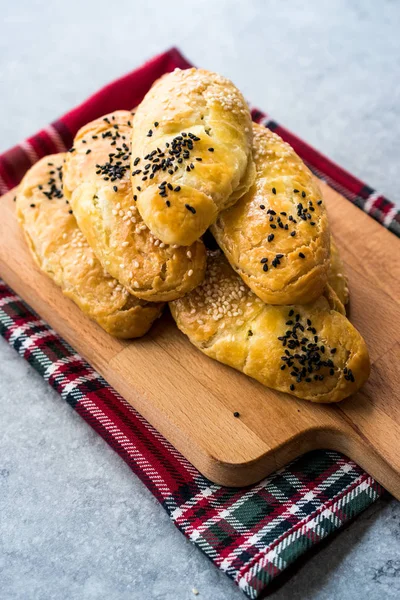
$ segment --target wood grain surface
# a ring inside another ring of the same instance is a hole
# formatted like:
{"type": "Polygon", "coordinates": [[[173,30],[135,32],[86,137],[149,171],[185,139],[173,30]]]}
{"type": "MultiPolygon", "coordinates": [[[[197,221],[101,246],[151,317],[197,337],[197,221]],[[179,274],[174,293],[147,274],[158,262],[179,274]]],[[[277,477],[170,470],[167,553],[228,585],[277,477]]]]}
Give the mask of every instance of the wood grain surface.
{"type": "Polygon", "coordinates": [[[306,451],[319,448],[338,450],[351,457],[400,500],[400,263],[400,241],[371,218],[326,185],[322,184],[333,231],[343,258],[349,278],[351,295],[350,318],[365,338],[371,355],[372,369],[370,380],[357,395],[337,405],[316,405],[270,390],[241,374],[202,355],[176,328],[170,316],[165,313],[145,338],[128,342],[113,339],[81,313],[38,268],[31,257],[16,221],[12,192],[2,197],[0,227],[0,276],[156,428],[210,480],[230,487],[252,484],[306,451]],[[236,410],[240,413],[239,419],[232,416],[236,410]]]}

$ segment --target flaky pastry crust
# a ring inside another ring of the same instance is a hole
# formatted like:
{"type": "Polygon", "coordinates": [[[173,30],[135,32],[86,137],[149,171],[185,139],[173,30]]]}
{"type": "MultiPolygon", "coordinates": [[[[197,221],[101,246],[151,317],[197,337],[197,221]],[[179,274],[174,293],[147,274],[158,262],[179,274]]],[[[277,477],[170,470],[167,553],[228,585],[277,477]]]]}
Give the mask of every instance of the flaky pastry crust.
{"type": "Polygon", "coordinates": [[[16,202],[17,216],[33,257],[38,265],[87,316],[94,320],[108,333],[118,338],[130,338],[139,337],[145,334],[162,311],[162,304],[153,304],[145,302],[134,297],[111,276],[105,272],[80,231],[69,205],[62,193],[62,168],[65,154],[57,154],[44,157],[29,170],[19,186],[16,202]]]}
{"type": "Polygon", "coordinates": [[[326,285],[329,262],[330,242],[328,219],[319,187],[310,171],[287,143],[263,126],[253,123],[253,154],[257,172],[254,184],[233,206],[220,214],[211,231],[233,267],[256,295],[268,304],[308,303],[320,296],[326,285]]]}
{"type": "Polygon", "coordinates": [[[219,251],[209,253],[206,278],[198,288],[183,298],[170,303],[171,312],[180,330],[188,336],[191,342],[207,355],[242,372],[269,387],[317,403],[337,402],[356,392],[369,376],[370,366],[367,348],[362,337],[345,316],[332,309],[327,298],[322,296],[312,303],[305,305],[274,306],[265,304],[248,288],[219,251]]]}
{"type": "Polygon", "coordinates": [[[176,70],[162,77],[154,84],[136,111],[132,143],[132,186],[138,196],[137,207],[144,221],[153,233],[165,243],[189,245],[201,236],[215,219],[220,211],[232,205],[252,185],[255,174],[251,151],[252,135],[251,116],[247,105],[240,91],[227,79],[217,74],[201,69],[176,70]]]}
{"type": "Polygon", "coordinates": [[[135,296],[149,301],[167,301],[183,295],[198,285],[204,276],[205,264],[205,249],[202,241],[196,241],[189,247],[178,247],[166,245],[149,231],[136,208],[136,195],[132,191],[130,179],[130,148],[132,128],[132,114],[127,111],[117,111],[89,123],[77,132],[72,150],[68,152],[64,169],[64,193],[69,200],[80,228],[104,268],[135,296]]]}

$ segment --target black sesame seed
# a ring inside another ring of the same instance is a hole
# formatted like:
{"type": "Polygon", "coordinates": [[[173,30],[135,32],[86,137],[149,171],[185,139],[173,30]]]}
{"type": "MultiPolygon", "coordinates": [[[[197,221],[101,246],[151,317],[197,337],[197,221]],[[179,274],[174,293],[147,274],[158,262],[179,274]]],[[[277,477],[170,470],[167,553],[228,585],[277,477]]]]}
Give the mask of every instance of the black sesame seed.
{"type": "Polygon", "coordinates": [[[179,192],[181,189],[181,187],[180,186],[176,186],[174,190],[175,192],[179,192]]]}
{"type": "Polygon", "coordinates": [[[253,334],[252,330],[248,330],[248,335],[249,337],[253,336],[253,334]]]}
{"type": "Polygon", "coordinates": [[[34,208],[36,206],[33,202],[31,205],[30,203],[30,207],[34,208]]]}
{"type": "Polygon", "coordinates": [[[169,200],[166,201],[166,206],[169,207],[170,207],[171,204],[169,200]]]}
{"type": "Polygon", "coordinates": [[[267,238],[268,242],[271,242],[274,238],[274,234],[269,234],[267,238]]]}
{"type": "Polygon", "coordinates": [[[115,192],[119,191],[118,190],[118,187],[117,186],[113,186],[114,193],[115,192]]]}
{"type": "Polygon", "coordinates": [[[305,198],[306,196],[306,194],[303,190],[302,192],[302,197],[305,198]]]}
{"type": "Polygon", "coordinates": [[[274,186],[272,189],[272,192],[275,196],[276,194],[276,189],[274,186]]]}
{"type": "Polygon", "coordinates": [[[291,384],[290,386],[290,390],[293,391],[295,390],[295,388],[294,384],[291,384]]]}
{"type": "Polygon", "coordinates": [[[236,410],[233,414],[233,415],[235,418],[239,418],[240,417],[240,413],[237,411],[236,410]]]}
{"type": "Polygon", "coordinates": [[[214,148],[210,147],[212,148],[208,148],[209,153],[210,152],[214,152],[214,148]]]}
{"type": "Polygon", "coordinates": [[[300,258],[304,259],[305,257],[305,255],[301,252],[300,251],[299,256],[300,258]]]}
{"type": "Polygon", "coordinates": [[[293,230],[290,234],[291,237],[294,237],[296,234],[295,230],[294,232],[293,230]]]}
{"type": "Polygon", "coordinates": [[[263,271],[266,272],[268,271],[268,264],[265,263],[263,266],[263,271]]]}
{"type": "Polygon", "coordinates": [[[264,210],[265,209],[265,205],[262,204],[258,207],[260,207],[260,209],[264,210]]]}
{"type": "Polygon", "coordinates": [[[267,257],[263,257],[260,261],[261,264],[266,264],[264,263],[268,262],[268,258],[267,257]]]}
{"type": "Polygon", "coordinates": [[[195,208],[188,204],[185,204],[185,208],[191,212],[192,214],[196,214],[196,212],[195,208]]]}
{"type": "Polygon", "coordinates": [[[293,192],[297,194],[298,192],[299,194],[299,190],[297,189],[293,189],[293,192]]]}

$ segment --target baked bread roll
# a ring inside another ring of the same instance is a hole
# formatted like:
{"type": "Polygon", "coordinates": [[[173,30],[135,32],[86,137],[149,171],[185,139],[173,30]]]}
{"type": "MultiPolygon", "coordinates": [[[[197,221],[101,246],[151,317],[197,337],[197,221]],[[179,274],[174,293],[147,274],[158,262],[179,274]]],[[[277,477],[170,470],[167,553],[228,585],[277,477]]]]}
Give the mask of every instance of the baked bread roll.
{"type": "Polygon", "coordinates": [[[149,301],[162,301],[177,298],[197,286],[204,277],[206,254],[202,241],[195,241],[189,248],[168,246],[152,235],[142,220],[136,208],[136,195],[132,193],[129,170],[130,166],[131,121],[133,116],[127,111],[118,111],[87,124],[76,134],[74,146],[68,154],[64,168],[64,193],[69,200],[81,230],[104,268],[135,296],[149,301]]]}
{"type": "Polygon", "coordinates": [[[263,126],[254,123],[253,153],[257,172],[254,185],[235,205],[220,214],[211,231],[233,267],[252,290],[265,302],[271,304],[308,303],[320,296],[326,286],[330,247],[330,236],[327,216],[319,187],[309,170],[289,145],[278,136],[263,126]]]}
{"type": "Polygon", "coordinates": [[[62,185],[62,167],[65,154],[57,154],[44,157],[30,169],[20,184],[16,200],[17,216],[24,233],[33,257],[38,265],[84,313],[94,320],[106,331],[112,335],[121,338],[132,338],[144,335],[162,311],[162,304],[151,304],[134,297],[113,278],[105,272],[81,233],[68,203],[63,196],[62,185]]]}
{"type": "Polygon", "coordinates": [[[156,237],[169,244],[189,245],[201,236],[215,219],[220,211],[232,205],[252,185],[255,174],[251,151],[252,135],[251,116],[245,100],[237,88],[227,79],[217,74],[205,70],[192,68],[187,70],[177,70],[164,76],[154,84],[136,111],[132,144],[132,186],[137,198],[137,207],[144,221],[156,237]]]}
{"type": "Polygon", "coordinates": [[[185,297],[170,303],[171,312],[180,330],[187,335],[192,343],[208,356],[247,374],[269,387],[318,403],[337,402],[356,392],[368,378],[370,367],[368,352],[364,340],[346,317],[331,309],[328,300],[323,296],[308,305],[275,306],[265,304],[250,290],[233,270],[220,252],[209,253],[206,278],[198,288],[185,297]]]}

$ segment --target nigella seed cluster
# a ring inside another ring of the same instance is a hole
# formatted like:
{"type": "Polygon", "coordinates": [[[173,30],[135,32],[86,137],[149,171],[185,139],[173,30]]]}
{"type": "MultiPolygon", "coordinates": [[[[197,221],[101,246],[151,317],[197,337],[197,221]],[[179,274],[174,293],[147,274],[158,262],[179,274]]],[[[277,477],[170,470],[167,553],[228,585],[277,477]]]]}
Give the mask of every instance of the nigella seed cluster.
{"type": "MultiPolygon", "coordinates": [[[[313,217],[312,213],[315,211],[315,207],[313,206],[313,202],[310,200],[307,205],[304,206],[302,203],[298,203],[297,206],[297,215],[301,220],[305,221],[309,220],[309,224],[312,226],[315,226],[315,222],[313,221],[313,217]]],[[[305,196],[305,192],[302,192],[302,194],[304,198],[305,196]]]]}
{"type": "MultiPolygon", "coordinates": [[[[164,149],[158,148],[147,154],[143,159],[137,156],[132,164],[136,167],[142,162],[146,162],[142,168],[138,168],[132,172],[132,176],[142,175],[142,181],[150,180],[154,178],[157,172],[162,171],[172,175],[177,172],[180,166],[189,172],[195,168],[194,160],[199,162],[203,159],[199,157],[192,159],[191,155],[194,148],[194,144],[201,139],[191,132],[183,132],[179,135],[174,137],[171,142],[167,142],[164,149]]],[[[159,186],[159,195],[166,199],[169,191],[180,192],[181,186],[173,186],[164,181],[159,186]]],[[[196,211],[191,206],[188,210],[194,214],[196,211]]],[[[154,127],[158,127],[158,122],[154,122],[154,127]]],[[[165,205],[170,206],[170,200],[165,205]]],[[[148,132],[152,135],[152,129],[148,132]]]]}
{"type": "MultiPolygon", "coordinates": [[[[272,209],[267,209],[263,203],[258,206],[261,210],[265,211],[265,215],[268,215],[269,227],[273,230],[281,229],[288,232],[291,225],[296,225],[301,220],[306,221],[312,226],[317,225],[313,219],[313,213],[316,211],[312,201],[310,199],[306,205],[300,202],[296,205],[297,214],[295,219],[292,215],[288,216],[286,212],[282,211],[278,213],[272,209]]],[[[278,254],[271,262],[271,266],[276,267],[280,264],[280,259],[284,256],[278,254]]],[[[264,257],[260,261],[263,266],[263,271],[266,272],[270,269],[267,264],[268,259],[264,257]]],[[[307,195],[305,191],[300,192],[296,187],[293,191],[294,194],[301,194],[302,198],[306,198],[307,195]]],[[[271,233],[267,235],[267,242],[271,243],[275,238],[275,233],[271,233]]],[[[296,231],[292,230],[289,235],[292,237],[296,237],[296,231]]],[[[274,186],[271,190],[275,196],[278,192],[274,186]]],[[[301,258],[305,258],[304,254],[301,251],[298,256],[301,258]]],[[[322,200],[320,200],[316,203],[321,206],[322,200]]]]}
{"type": "MultiPolygon", "coordinates": [[[[288,369],[296,383],[316,381],[322,381],[328,371],[329,375],[333,376],[335,372],[335,367],[332,359],[327,356],[327,351],[324,345],[320,343],[316,330],[312,325],[312,321],[308,318],[305,324],[302,320],[300,314],[291,309],[288,314],[288,319],[285,324],[289,327],[284,336],[277,337],[285,348],[284,354],[281,357],[282,364],[280,368],[284,370],[288,369]],[[325,375],[320,371],[324,369],[325,375]]],[[[345,378],[354,382],[354,376],[350,369],[344,368],[345,378]]],[[[336,352],[336,348],[332,348],[329,353],[333,356],[336,352]]],[[[289,386],[291,391],[295,391],[295,385],[294,383],[289,386]]]]}
{"type": "MultiPolygon", "coordinates": [[[[284,256],[285,255],[281,253],[277,253],[271,262],[271,266],[275,268],[276,268],[280,265],[281,261],[281,260],[284,256]]],[[[268,261],[268,257],[263,257],[260,261],[260,262],[263,266],[263,271],[266,272],[269,270],[268,261]]]]}
{"type": "Polygon", "coordinates": [[[344,376],[345,379],[352,382],[355,382],[355,379],[351,369],[348,369],[346,366],[343,370],[344,376]]]}
{"type": "MultiPolygon", "coordinates": [[[[38,189],[50,200],[63,198],[63,182],[62,184],[63,177],[62,166],[54,168],[54,164],[49,162],[47,165],[52,168],[49,171],[49,178],[45,185],[49,186],[45,189],[43,185],[38,185],[38,189]]],[[[32,204],[30,205],[32,208],[36,205],[32,204]]]]}
{"type": "Polygon", "coordinates": [[[109,154],[109,161],[102,165],[96,163],[96,174],[100,174],[105,181],[109,181],[114,182],[118,180],[122,180],[129,169],[129,164],[125,163],[120,160],[116,160],[116,156],[112,154],[109,154]]]}

